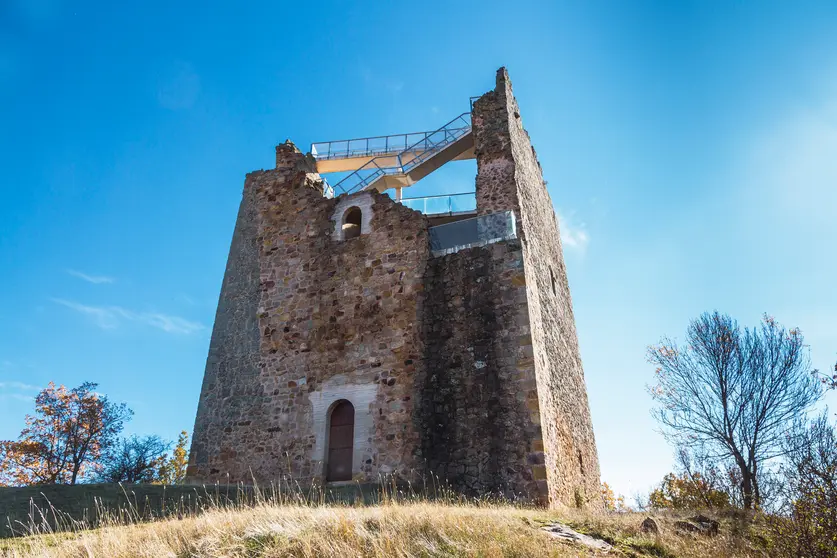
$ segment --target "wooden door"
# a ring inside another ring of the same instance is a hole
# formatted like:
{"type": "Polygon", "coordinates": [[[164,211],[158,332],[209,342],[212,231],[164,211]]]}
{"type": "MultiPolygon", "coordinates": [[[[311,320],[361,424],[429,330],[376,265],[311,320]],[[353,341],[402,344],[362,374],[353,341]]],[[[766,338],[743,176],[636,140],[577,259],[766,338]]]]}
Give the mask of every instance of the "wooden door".
{"type": "Polygon", "coordinates": [[[352,473],[354,415],[354,409],[351,403],[347,401],[341,401],[334,408],[331,414],[329,432],[329,444],[327,468],[327,481],[344,481],[351,480],[352,473]]]}

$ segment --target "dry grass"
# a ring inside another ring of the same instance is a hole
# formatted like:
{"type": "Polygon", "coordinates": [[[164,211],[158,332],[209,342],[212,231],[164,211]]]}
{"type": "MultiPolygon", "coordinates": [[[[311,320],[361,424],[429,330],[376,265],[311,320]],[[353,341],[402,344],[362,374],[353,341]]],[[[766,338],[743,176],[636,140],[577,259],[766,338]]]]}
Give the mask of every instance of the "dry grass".
{"type": "Polygon", "coordinates": [[[457,556],[562,557],[597,556],[583,547],[558,541],[540,529],[541,525],[560,520],[582,532],[603,538],[617,547],[609,556],[708,558],[759,557],[769,555],[757,547],[745,533],[737,533],[734,522],[724,519],[721,535],[712,538],[690,535],[678,536],[673,528],[674,517],[657,517],[663,532],[658,536],[644,536],[638,530],[643,514],[592,514],[572,510],[562,512],[500,504],[389,500],[374,506],[307,505],[266,501],[252,507],[216,508],[196,516],[121,525],[113,524],[94,529],[78,529],[63,533],[46,533],[15,539],[0,540],[0,556],[19,558],[39,556],[60,558],[187,557],[276,557],[280,556],[323,557],[388,556],[411,557],[457,556]]]}
{"type": "Polygon", "coordinates": [[[748,520],[732,515],[717,517],[721,525],[719,535],[713,537],[678,533],[674,522],[695,514],[684,512],[679,513],[651,514],[660,527],[660,534],[656,536],[643,535],[639,527],[648,514],[630,513],[592,514],[574,510],[558,514],[561,520],[581,532],[601,538],[612,543],[626,556],[646,556],[692,558],[758,558],[771,556],[767,549],[769,542],[764,531],[763,521],[759,518],[748,520]]]}

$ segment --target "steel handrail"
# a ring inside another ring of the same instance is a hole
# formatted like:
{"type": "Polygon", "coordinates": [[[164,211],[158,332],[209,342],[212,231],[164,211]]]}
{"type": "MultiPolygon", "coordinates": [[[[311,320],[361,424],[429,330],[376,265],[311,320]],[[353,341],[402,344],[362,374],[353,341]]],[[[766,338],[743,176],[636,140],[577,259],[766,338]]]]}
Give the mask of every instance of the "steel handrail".
{"type": "Polygon", "coordinates": [[[413,200],[450,197],[470,195],[474,195],[477,193],[476,192],[466,192],[450,194],[445,194],[425,196],[411,197],[402,197],[401,201],[413,200]]]}
{"type": "MultiPolygon", "coordinates": [[[[443,141],[436,142],[433,146],[434,148],[440,145],[445,146],[457,140],[471,130],[471,126],[469,125],[466,127],[453,129],[451,130],[445,129],[445,137],[443,141]],[[449,132],[452,137],[450,141],[448,136],[449,132]],[[460,134],[454,133],[456,132],[463,132],[460,134]]],[[[403,172],[408,172],[424,161],[430,156],[435,153],[435,149],[426,149],[421,152],[423,153],[418,154],[405,165],[402,165],[403,172]]],[[[404,151],[399,155],[399,159],[403,155],[404,151]]],[[[461,114],[458,118],[462,118],[461,114]]]]}
{"type": "MultiPolygon", "coordinates": [[[[466,115],[470,115],[470,112],[466,112],[459,115],[436,130],[428,133],[424,140],[426,142],[427,137],[431,136],[439,132],[447,129],[449,125],[460,119],[463,119],[466,115]]],[[[421,142],[417,142],[404,150],[404,152],[411,150],[421,142]]],[[[470,129],[471,125],[470,121],[464,120],[466,123],[468,128],[470,129]]]]}
{"type": "MultiPolygon", "coordinates": [[[[423,138],[412,144],[404,143],[403,148],[401,145],[395,146],[390,146],[351,148],[348,145],[346,149],[332,151],[329,147],[329,151],[321,153],[311,153],[316,160],[329,160],[333,158],[349,158],[355,156],[383,156],[387,154],[393,155],[410,151],[416,151],[415,146],[427,146],[429,138],[439,132],[438,131],[426,132],[423,138]]],[[[452,132],[471,128],[466,127],[449,130],[452,132]]],[[[312,150],[315,148],[312,143],[312,150]]],[[[405,139],[410,136],[406,135],[405,139]]],[[[439,142],[435,142],[434,146],[439,142]]]]}
{"type": "Polygon", "coordinates": [[[471,124],[465,117],[471,113],[466,112],[459,115],[436,130],[426,133],[425,137],[397,154],[398,167],[382,167],[374,161],[386,157],[375,157],[333,186],[336,190],[338,188],[345,193],[350,193],[357,190],[359,186],[364,187],[369,184],[372,177],[376,178],[384,174],[393,174],[397,172],[386,172],[386,169],[398,169],[398,173],[406,173],[430,156],[436,152],[436,148],[442,145],[443,147],[465,135],[471,128],[471,124]],[[430,149],[426,147],[410,161],[406,164],[402,164],[402,156],[406,153],[417,152],[416,147],[422,144],[427,145],[428,138],[440,132],[445,132],[444,139],[433,143],[430,149]],[[373,171],[374,174],[362,179],[349,190],[341,185],[354,176],[360,177],[361,171],[370,170],[365,168],[371,165],[375,167],[381,172],[373,171]],[[449,126],[460,119],[465,125],[464,127],[448,130],[449,126]],[[453,139],[448,141],[449,133],[451,133],[453,139]],[[460,135],[452,132],[462,132],[460,135]]]}
{"type": "MultiPolygon", "coordinates": [[[[347,153],[362,153],[372,151],[368,147],[370,141],[383,139],[388,140],[391,138],[405,138],[405,150],[421,142],[421,140],[409,146],[406,141],[410,136],[423,136],[424,139],[440,130],[426,131],[408,133],[366,137],[338,140],[333,140],[321,142],[313,142],[311,145],[311,152],[315,159],[325,158],[326,159],[330,158],[332,153],[331,146],[334,144],[346,143],[347,147],[346,150],[340,150],[335,152],[335,156],[339,154],[347,153]],[[350,149],[349,147],[352,142],[365,142],[367,149],[350,149]],[[328,146],[328,148],[322,155],[318,153],[314,153],[316,146],[328,146]]],[[[449,124],[465,115],[471,113],[463,113],[441,128],[446,128],[449,124]]],[[[394,151],[389,149],[389,144],[387,140],[384,152],[388,153],[394,151]]]]}
{"type": "MultiPolygon", "coordinates": [[[[454,215],[453,206],[454,198],[465,196],[473,197],[476,202],[475,196],[476,192],[465,192],[463,193],[437,195],[406,198],[401,198],[400,202],[411,209],[419,211],[425,214],[431,215],[432,214],[428,212],[427,201],[433,199],[447,198],[447,211],[445,212],[431,213],[434,215],[442,215],[446,213],[450,215],[454,215]],[[420,209],[412,206],[415,204],[409,202],[416,202],[418,201],[424,201],[423,208],[420,209]]],[[[469,209],[463,211],[465,212],[474,210],[469,209]]]]}
{"type": "MultiPolygon", "coordinates": [[[[355,138],[343,140],[333,140],[321,142],[314,142],[311,144],[312,150],[312,154],[316,158],[320,158],[315,154],[313,152],[313,147],[325,145],[330,146],[333,144],[344,143],[349,144],[353,142],[363,141],[368,144],[370,140],[375,140],[393,138],[398,138],[402,137],[406,138],[410,136],[426,136],[435,132],[421,131],[423,132],[418,132],[367,137],[363,138],[355,138]]],[[[331,149],[330,148],[323,153],[330,153],[331,149]]],[[[345,152],[341,150],[336,153],[339,153],[345,152]]],[[[405,140],[405,147],[408,145],[405,140]]]]}

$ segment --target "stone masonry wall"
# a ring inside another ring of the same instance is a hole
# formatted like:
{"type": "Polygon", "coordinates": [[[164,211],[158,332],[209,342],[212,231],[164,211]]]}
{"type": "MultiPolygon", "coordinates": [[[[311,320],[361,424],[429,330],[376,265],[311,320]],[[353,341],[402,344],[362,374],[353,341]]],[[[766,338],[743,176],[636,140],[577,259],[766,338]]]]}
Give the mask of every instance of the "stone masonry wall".
{"type": "MultiPolygon", "coordinates": [[[[248,174],[244,199],[253,196],[256,254],[246,265],[258,264],[257,306],[248,299],[247,309],[257,321],[258,346],[245,348],[258,356],[258,375],[238,379],[251,399],[244,414],[245,406],[211,393],[218,375],[209,368],[196,431],[207,427],[193,447],[194,481],[271,481],[288,475],[302,482],[321,479],[327,450],[327,414],[335,402],[347,398],[355,407],[354,479],[378,480],[380,474],[396,473],[407,478],[415,472],[415,451],[419,438],[412,419],[414,370],[421,358],[417,301],[429,252],[425,217],[374,191],[325,200],[311,164],[291,143],[277,147],[277,169],[248,174]],[[346,240],[334,232],[342,225],[342,212],[355,205],[363,209],[365,226],[359,237],[346,240]]],[[[240,325],[228,319],[220,331],[240,325]]],[[[232,283],[225,280],[223,299],[232,283]]]]}
{"type": "Polygon", "coordinates": [[[571,505],[598,505],[600,474],[596,448],[557,220],[534,149],[522,124],[519,111],[506,70],[502,68],[498,71],[496,89],[475,101],[472,115],[478,171],[476,183],[478,213],[483,214],[512,209],[519,216],[518,227],[522,241],[525,278],[545,449],[550,502],[571,505]]]}
{"type": "Polygon", "coordinates": [[[416,409],[416,419],[421,436],[421,454],[428,472],[457,491],[469,494],[495,494],[545,501],[547,492],[536,378],[529,326],[522,252],[519,241],[514,240],[464,250],[430,260],[426,271],[422,330],[425,343],[424,366],[417,378],[419,404],[416,409]]]}
{"type": "Polygon", "coordinates": [[[269,482],[288,476],[303,484],[322,480],[327,453],[329,412],[339,400],[349,400],[355,408],[352,472],[354,481],[374,482],[391,473],[405,481],[433,475],[466,494],[500,493],[573,506],[599,503],[599,467],[557,222],[536,156],[523,127],[506,71],[499,70],[496,89],[473,103],[472,121],[477,161],[477,206],[479,215],[511,210],[516,214],[518,238],[431,258],[427,218],[373,190],[326,200],[312,161],[289,142],[276,148],[276,169],[248,173],[221,292],[195,426],[188,476],[190,482],[269,482]],[[343,219],[353,207],[361,210],[360,235],[346,240],[343,219]]]}
{"type": "Polygon", "coordinates": [[[257,215],[254,189],[248,188],[246,183],[237,218],[212,334],[193,435],[188,476],[193,479],[224,478],[220,462],[240,445],[257,443],[256,434],[241,426],[263,415],[263,393],[258,379],[259,369],[259,332],[257,314],[259,299],[259,271],[257,242],[257,215]]]}

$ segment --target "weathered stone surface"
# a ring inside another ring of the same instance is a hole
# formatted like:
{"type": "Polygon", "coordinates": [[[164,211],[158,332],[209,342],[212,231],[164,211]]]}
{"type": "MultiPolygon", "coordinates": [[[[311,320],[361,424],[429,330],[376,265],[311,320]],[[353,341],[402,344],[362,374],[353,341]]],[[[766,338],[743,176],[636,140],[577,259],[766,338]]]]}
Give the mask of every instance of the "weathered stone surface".
{"type": "Polygon", "coordinates": [[[568,542],[580,544],[592,549],[601,551],[608,552],[614,548],[610,544],[603,540],[599,539],[580,533],[561,523],[554,523],[541,528],[546,531],[555,538],[568,542]]]}
{"type": "Polygon", "coordinates": [[[682,533],[695,533],[710,536],[718,535],[720,526],[719,522],[703,515],[698,515],[687,519],[675,522],[675,529],[682,533]]]}
{"type": "Polygon", "coordinates": [[[312,160],[289,142],[276,147],[276,169],[248,174],[217,312],[195,428],[188,475],[191,482],[268,482],[289,476],[302,484],[325,480],[330,409],[343,399],[354,405],[352,472],[354,481],[374,482],[389,474],[404,482],[436,479],[466,493],[493,493],[572,505],[598,502],[599,471],[558,229],[539,166],[519,118],[505,70],[498,74],[497,88],[474,103],[473,120],[478,169],[477,186],[479,214],[513,210],[517,218],[519,237],[432,258],[426,217],[373,190],[326,200],[312,160]],[[352,239],[344,233],[343,224],[353,207],[362,212],[352,239]]]}
{"type": "Polygon", "coordinates": [[[700,527],[703,533],[712,536],[719,534],[720,524],[718,521],[701,514],[694,516],[687,519],[700,527]]]}
{"type": "Polygon", "coordinates": [[[245,402],[203,398],[197,429],[201,432],[201,444],[195,443],[192,478],[208,481],[271,481],[288,475],[304,481],[321,478],[326,451],[327,414],[332,404],[347,398],[355,407],[354,473],[358,479],[374,480],[384,473],[415,470],[412,451],[418,437],[412,422],[412,373],[421,353],[417,327],[417,293],[421,291],[424,263],[429,254],[424,217],[378,193],[356,193],[356,203],[372,212],[372,220],[359,237],[345,241],[335,238],[334,210],[346,200],[325,200],[302,155],[291,149],[277,152],[277,170],[249,174],[245,187],[245,197],[253,200],[258,272],[255,308],[250,293],[247,309],[257,324],[258,346],[247,346],[258,363],[256,373],[237,380],[246,383],[250,398],[245,402]],[[196,456],[210,454],[209,464],[196,456]]]}
{"type": "Polygon", "coordinates": [[[456,490],[467,493],[495,493],[507,496],[547,500],[546,476],[537,474],[544,468],[537,387],[531,353],[525,288],[522,251],[518,240],[465,250],[429,260],[425,277],[422,337],[425,342],[424,368],[417,376],[418,398],[416,418],[421,437],[420,454],[429,472],[446,481],[456,490]]]}
{"type": "Polygon", "coordinates": [[[659,528],[657,523],[654,519],[650,517],[646,517],[642,523],[640,527],[640,531],[647,534],[659,534],[659,528]]]}
{"type": "Polygon", "coordinates": [[[546,468],[551,502],[598,504],[600,472],[588,401],[557,220],[534,149],[524,128],[506,69],[498,70],[496,90],[484,95],[474,103],[472,118],[478,169],[477,180],[477,207],[480,215],[510,209],[520,216],[518,227],[522,242],[529,317],[546,458],[546,468]]]}
{"type": "Polygon", "coordinates": [[[698,533],[702,531],[701,527],[695,524],[688,521],[679,520],[675,522],[675,528],[678,532],[683,533],[698,533]]]}

